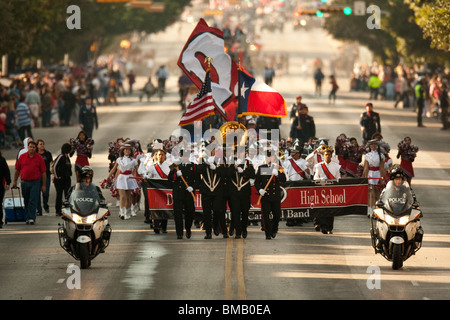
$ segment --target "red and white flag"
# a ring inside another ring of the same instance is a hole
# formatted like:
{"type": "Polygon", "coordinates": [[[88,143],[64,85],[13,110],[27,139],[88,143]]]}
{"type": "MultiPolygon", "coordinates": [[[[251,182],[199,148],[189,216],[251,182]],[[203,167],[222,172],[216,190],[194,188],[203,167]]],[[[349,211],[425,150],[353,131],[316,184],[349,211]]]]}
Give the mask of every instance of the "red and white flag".
{"type": "Polygon", "coordinates": [[[255,79],[250,87],[241,88],[242,84],[239,80],[240,76],[238,70],[238,66],[225,51],[223,32],[219,29],[208,26],[204,20],[201,18],[185,45],[178,59],[178,65],[199,89],[202,85],[201,79],[205,76],[206,70],[210,70],[211,87],[216,113],[220,113],[228,121],[235,120],[235,115],[242,116],[246,114],[258,115],[270,117],[287,117],[286,103],[280,93],[259,80],[255,79]],[[237,109],[237,102],[242,102],[242,98],[246,99],[245,108],[237,109]],[[212,58],[211,64],[204,59],[207,57],[212,58]]]}
{"type": "Polygon", "coordinates": [[[211,85],[210,72],[211,71],[207,70],[204,82],[200,91],[193,101],[187,106],[185,114],[182,117],[180,121],[179,126],[184,126],[209,116],[215,114],[215,107],[213,98],[211,90],[211,85]]]}
{"type": "Polygon", "coordinates": [[[208,26],[205,20],[201,19],[190,36],[180,54],[177,64],[199,89],[202,85],[202,80],[205,77],[206,71],[210,66],[211,89],[216,109],[216,113],[219,113],[228,120],[225,108],[229,104],[235,99],[234,90],[237,84],[237,66],[228,54],[224,50],[224,44],[223,33],[220,29],[208,26]],[[206,61],[207,57],[212,58],[212,61],[206,61]]]}

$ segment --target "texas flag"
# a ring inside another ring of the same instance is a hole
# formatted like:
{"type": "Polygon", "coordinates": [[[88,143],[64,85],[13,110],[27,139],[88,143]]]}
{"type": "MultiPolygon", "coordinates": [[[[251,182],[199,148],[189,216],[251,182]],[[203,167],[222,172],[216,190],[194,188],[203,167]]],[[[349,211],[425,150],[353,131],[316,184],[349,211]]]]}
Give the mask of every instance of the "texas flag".
{"type": "Polygon", "coordinates": [[[240,69],[238,70],[239,76],[239,84],[238,91],[239,103],[237,113],[238,117],[249,115],[256,115],[270,117],[287,117],[287,109],[285,100],[278,92],[260,80],[254,78],[244,71],[240,69]]]}

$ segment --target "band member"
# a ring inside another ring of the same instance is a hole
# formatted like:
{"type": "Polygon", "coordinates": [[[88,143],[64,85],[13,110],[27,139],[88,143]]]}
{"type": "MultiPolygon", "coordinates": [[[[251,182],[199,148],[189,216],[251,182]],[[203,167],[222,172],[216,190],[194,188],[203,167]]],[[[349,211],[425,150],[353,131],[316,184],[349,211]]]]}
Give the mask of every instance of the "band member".
{"type": "MultiPolygon", "coordinates": [[[[153,163],[145,174],[145,178],[150,179],[164,180],[168,180],[168,176],[170,171],[169,165],[166,160],[166,153],[161,149],[154,151],[153,159],[153,163]]],[[[153,219],[153,225],[155,233],[159,233],[161,229],[162,233],[167,233],[167,223],[168,221],[166,217],[161,219],[153,219]]],[[[147,186],[145,189],[148,189],[148,184],[147,186]]],[[[145,182],[148,183],[148,181],[145,182]]]]}
{"type": "Polygon", "coordinates": [[[145,218],[144,223],[152,224],[150,217],[149,205],[148,200],[148,195],[147,191],[149,184],[147,179],[149,178],[148,173],[150,169],[153,165],[153,141],[147,145],[147,152],[140,161],[138,169],[138,173],[143,179],[141,185],[144,196],[144,204],[145,208],[144,213],[145,218]]]}
{"type": "MultiPolygon", "coordinates": [[[[231,202],[231,224],[236,231],[235,238],[247,237],[248,216],[251,204],[251,188],[250,179],[255,179],[255,171],[250,161],[244,158],[245,149],[240,150],[238,147],[236,150],[235,165],[229,165],[227,172],[229,191],[231,202]]],[[[231,226],[230,228],[230,235],[231,233],[231,226]]]]}
{"type": "Polygon", "coordinates": [[[263,225],[267,241],[268,240],[274,238],[278,231],[278,226],[281,216],[281,184],[286,183],[286,176],[282,168],[279,167],[278,161],[272,153],[271,150],[267,150],[265,163],[260,165],[256,174],[255,182],[254,184],[261,197],[261,209],[263,217],[263,225]],[[272,219],[270,219],[270,213],[272,213],[272,219]]]}
{"type": "Polygon", "coordinates": [[[177,239],[183,239],[183,214],[184,216],[184,228],[186,231],[186,238],[191,239],[191,229],[193,221],[193,216],[195,211],[194,196],[196,169],[196,165],[191,163],[189,160],[189,152],[185,152],[185,150],[180,150],[180,158],[175,160],[168,175],[168,180],[173,182],[172,192],[173,196],[173,209],[177,239]]]}
{"type": "MultiPolygon", "coordinates": [[[[324,151],[328,149],[328,143],[329,139],[325,138],[319,138],[320,143],[319,144],[318,148],[317,148],[307,156],[305,160],[308,162],[312,177],[315,173],[315,166],[325,160],[323,155],[324,151]]],[[[339,161],[337,157],[333,154],[331,160],[339,165],[339,161]]]]}
{"type": "Polygon", "coordinates": [[[347,155],[346,172],[348,177],[360,177],[362,172],[362,166],[360,166],[360,164],[362,160],[363,149],[359,146],[356,138],[353,137],[349,139],[349,143],[346,147],[347,151],[347,155]]]}
{"type": "Polygon", "coordinates": [[[375,139],[368,141],[370,152],[365,154],[364,167],[363,176],[368,178],[369,189],[368,210],[369,216],[373,210],[375,206],[376,199],[379,199],[379,197],[383,183],[381,178],[385,176],[384,164],[385,162],[385,158],[381,151],[380,146],[380,142],[375,139]]]}
{"type": "Polygon", "coordinates": [[[115,167],[110,172],[107,179],[109,179],[113,172],[116,172],[115,177],[115,187],[119,190],[120,202],[120,212],[119,217],[122,219],[129,219],[133,216],[136,216],[136,213],[131,209],[132,201],[131,192],[139,187],[136,181],[137,180],[132,178],[138,164],[138,160],[133,158],[133,147],[129,144],[125,143],[121,145],[119,153],[120,157],[116,159],[115,167]]]}
{"type": "Polygon", "coordinates": [[[308,168],[308,164],[306,160],[301,157],[303,150],[303,148],[298,140],[296,140],[293,147],[290,150],[290,158],[284,161],[283,164],[287,178],[287,180],[292,181],[306,180],[310,179],[310,169],[308,168]]]}
{"type": "MultiPolygon", "coordinates": [[[[341,166],[337,163],[332,160],[332,156],[333,152],[330,146],[323,151],[324,161],[321,162],[315,165],[315,169],[314,180],[332,180],[341,178],[340,174],[340,170],[341,166]]],[[[319,216],[315,218],[314,223],[317,231],[321,230],[325,234],[331,234],[333,229],[334,221],[334,216],[328,217],[321,217],[319,216]]]]}
{"type": "Polygon", "coordinates": [[[412,164],[416,157],[418,152],[419,148],[411,143],[411,138],[406,136],[403,140],[398,143],[398,151],[397,158],[401,158],[401,162],[400,164],[406,176],[406,179],[409,185],[411,185],[411,181],[414,176],[414,170],[412,164]]]}
{"type": "MultiPolygon", "coordinates": [[[[283,166],[287,177],[287,180],[292,181],[296,181],[307,180],[311,179],[307,161],[301,157],[303,150],[303,148],[298,140],[296,140],[292,148],[290,148],[290,152],[291,156],[283,162],[283,166]]],[[[302,223],[307,221],[303,218],[297,218],[295,219],[290,219],[286,221],[286,225],[289,226],[302,225],[302,223]]]]}
{"type": "Polygon", "coordinates": [[[223,163],[222,159],[215,157],[215,148],[211,150],[211,154],[207,159],[203,159],[202,163],[198,165],[199,185],[199,189],[202,196],[203,218],[204,219],[205,239],[212,239],[212,225],[216,226],[218,223],[219,230],[215,228],[214,232],[216,236],[222,233],[224,238],[228,238],[228,233],[225,222],[224,201],[223,197],[224,189],[224,180],[226,176],[226,168],[223,163]]]}

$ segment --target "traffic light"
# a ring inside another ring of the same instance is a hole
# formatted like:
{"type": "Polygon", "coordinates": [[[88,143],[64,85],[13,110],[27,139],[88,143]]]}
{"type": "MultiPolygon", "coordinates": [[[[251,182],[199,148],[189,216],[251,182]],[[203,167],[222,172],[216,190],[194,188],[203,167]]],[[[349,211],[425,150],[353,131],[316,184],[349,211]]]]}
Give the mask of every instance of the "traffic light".
{"type": "Polygon", "coordinates": [[[346,7],[343,9],[343,13],[346,15],[350,15],[352,13],[352,9],[350,7],[346,7]]]}
{"type": "Polygon", "coordinates": [[[323,15],[324,15],[322,11],[318,10],[316,12],[316,16],[319,17],[323,17],[323,15]]]}

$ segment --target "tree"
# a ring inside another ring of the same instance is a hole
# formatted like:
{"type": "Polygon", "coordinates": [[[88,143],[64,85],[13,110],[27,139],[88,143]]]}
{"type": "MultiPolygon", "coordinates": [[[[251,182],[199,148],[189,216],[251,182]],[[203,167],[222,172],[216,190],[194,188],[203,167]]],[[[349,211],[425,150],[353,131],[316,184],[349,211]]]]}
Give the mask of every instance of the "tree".
{"type": "Polygon", "coordinates": [[[161,13],[150,13],[143,9],[133,8],[128,3],[99,3],[95,0],[81,0],[74,2],[66,0],[40,0],[26,1],[26,10],[24,10],[25,0],[3,0],[3,5],[0,16],[0,54],[7,54],[17,60],[42,58],[45,63],[56,63],[62,60],[64,53],[69,53],[72,59],[81,63],[88,61],[89,49],[94,41],[101,47],[102,43],[116,36],[134,31],[152,33],[163,30],[178,19],[185,7],[189,4],[191,0],[164,0],[158,1],[165,4],[165,10],[161,13]],[[79,6],[81,14],[81,29],[68,29],[65,20],[71,15],[66,13],[67,7],[72,4],[79,6]]]}
{"type": "Polygon", "coordinates": [[[431,46],[434,48],[446,51],[450,51],[450,2],[446,0],[407,0],[415,14],[416,23],[424,30],[424,36],[431,38],[431,46]]]}
{"type": "MultiPolygon", "coordinates": [[[[450,53],[433,47],[431,39],[415,21],[414,12],[407,3],[401,0],[375,0],[370,3],[376,5],[382,10],[381,23],[381,29],[368,29],[366,26],[366,20],[368,16],[352,16],[336,15],[326,18],[325,25],[326,30],[334,37],[341,40],[347,40],[356,41],[368,47],[379,60],[384,64],[397,64],[401,58],[405,61],[410,63],[421,62],[447,63],[450,59],[450,53]]],[[[346,4],[351,5],[352,1],[347,0],[346,4]]],[[[420,0],[410,0],[413,1],[422,1],[420,0]]],[[[447,20],[442,23],[448,23],[447,20]]]]}

